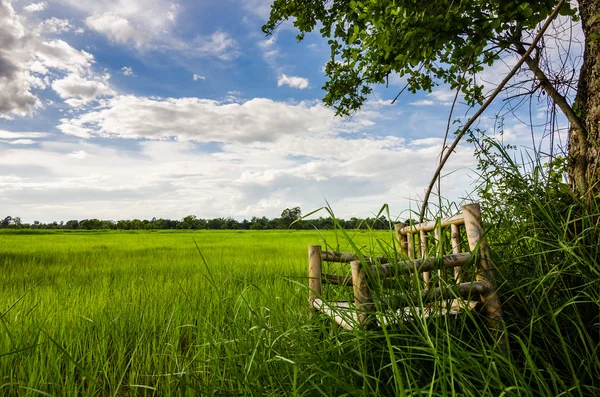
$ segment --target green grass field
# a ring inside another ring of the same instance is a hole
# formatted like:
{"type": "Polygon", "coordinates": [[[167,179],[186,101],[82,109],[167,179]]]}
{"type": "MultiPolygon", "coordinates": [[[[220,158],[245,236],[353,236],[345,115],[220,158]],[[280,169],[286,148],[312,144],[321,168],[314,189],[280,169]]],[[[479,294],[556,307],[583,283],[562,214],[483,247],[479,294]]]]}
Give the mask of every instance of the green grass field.
{"type": "Polygon", "coordinates": [[[584,396],[600,394],[600,370],[598,330],[597,238],[590,234],[589,244],[574,239],[555,240],[556,233],[537,234],[535,239],[519,239],[495,229],[490,237],[497,268],[501,298],[505,305],[508,358],[495,346],[483,319],[477,313],[415,320],[374,332],[341,330],[319,315],[309,319],[307,280],[307,245],[327,244],[331,250],[352,251],[359,246],[390,248],[392,237],[388,232],[350,232],[354,247],[339,232],[293,231],[101,232],[0,231],[0,396],[91,396],[381,396],[433,395],[438,396],[554,396],[563,395],[584,396]],[[561,242],[561,249],[547,249],[555,241],[561,242]]]}
{"type": "MultiPolygon", "coordinates": [[[[201,231],[197,232],[121,232],[0,233],[0,297],[2,317],[0,345],[0,395],[186,395],[293,394],[299,390],[311,395],[322,380],[299,373],[305,367],[295,361],[315,354],[311,351],[318,342],[307,329],[308,320],[306,280],[307,246],[326,242],[341,250],[351,250],[343,240],[338,240],[332,232],[322,235],[316,232],[294,231],[230,232],[201,231]]],[[[356,240],[368,244],[374,235],[357,233],[356,240]]],[[[385,232],[376,236],[385,239],[385,232]]]]}

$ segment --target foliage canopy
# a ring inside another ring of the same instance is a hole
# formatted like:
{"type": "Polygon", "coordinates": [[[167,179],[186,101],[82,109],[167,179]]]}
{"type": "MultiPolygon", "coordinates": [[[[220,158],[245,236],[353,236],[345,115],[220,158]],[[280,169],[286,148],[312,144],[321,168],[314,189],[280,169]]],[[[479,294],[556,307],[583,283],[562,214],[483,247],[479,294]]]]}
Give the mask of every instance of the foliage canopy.
{"type": "MultiPolygon", "coordinates": [[[[321,35],[329,39],[331,57],[325,70],[329,79],[323,88],[327,92],[323,102],[335,108],[338,115],[349,115],[360,108],[375,84],[384,84],[394,72],[407,79],[407,88],[413,93],[419,90],[431,91],[437,80],[461,90],[468,104],[480,103],[483,99],[482,86],[475,81],[474,75],[498,60],[504,51],[515,51],[514,46],[522,44],[522,33],[533,28],[549,15],[556,2],[551,0],[535,1],[470,1],[360,0],[274,0],[269,21],[263,27],[263,31],[270,35],[284,20],[294,17],[294,25],[299,31],[298,40],[319,27],[321,35]]],[[[575,15],[575,10],[566,1],[560,12],[564,15],[575,15]]]]}

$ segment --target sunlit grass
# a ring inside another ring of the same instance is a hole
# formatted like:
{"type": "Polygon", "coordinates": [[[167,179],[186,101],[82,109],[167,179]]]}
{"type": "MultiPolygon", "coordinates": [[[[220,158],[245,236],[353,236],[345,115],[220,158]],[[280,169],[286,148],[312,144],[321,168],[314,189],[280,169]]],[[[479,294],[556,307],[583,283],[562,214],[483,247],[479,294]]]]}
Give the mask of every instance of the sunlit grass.
{"type": "MultiPolygon", "coordinates": [[[[531,233],[490,225],[490,240],[498,271],[499,290],[504,303],[510,356],[505,356],[495,345],[482,316],[476,313],[401,323],[376,331],[343,331],[321,315],[309,320],[307,281],[307,245],[318,244],[346,252],[363,247],[378,247],[374,254],[393,255],[392,232],[245,231],[0,233],[0,395],[58,395],[121,396],[146,395],[368,396],[381,395],[491,396],[506,395],[593,395],[599,393],[600,372],[597,310],[599,301],[597,247],[590,243],[594,235],[596,214],[579,222],[580,240],[571,238],[555,214],[544,222],[557,230],[531,233]]],[[[338,295],[326,287],[328,297],[351,297],[351,288],[338,295]]]]}
{"type": "MultiPolygon", "coordinates": [[[[279,395],[290,388],[293,379],[304,382],[290,356],[302,355],[317,342],[306,329],[308,317],[305,282],[306,276],[306,246],[328,240],[337,245],[333,232],[321,236],[315,232],[282,231],[278,232],[212,232],[178,233],[168,232],[98,233],[1,234],[0,269],[2,324],[0,343],[0,394],[9,395],[30,393],[108,395],[121,393],[166,395],[171,393],[208,394],[233,394],[242,393],[279,395]]],[[[370,235],[362,233],[359,238],[368,243],[370,235]]]]}

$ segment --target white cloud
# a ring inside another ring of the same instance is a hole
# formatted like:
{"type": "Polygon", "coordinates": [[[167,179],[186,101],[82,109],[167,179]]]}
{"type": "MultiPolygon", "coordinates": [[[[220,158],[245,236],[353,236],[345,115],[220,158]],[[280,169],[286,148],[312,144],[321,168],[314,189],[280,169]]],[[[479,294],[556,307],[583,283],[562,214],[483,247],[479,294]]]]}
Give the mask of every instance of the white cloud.
{"type": "Polygon", "coordinates": [[[63,40],[52,40],[50,41],[41,41],[33,43],[34,58],[38,60],[48,68],[54,68],[71,72],[84,73],[89,69],[94,61],[94,57],[85,51],[75,49],[63,40]]]}
{"type": "Polygon", "coordinates": [[[47,2],[43,1],[42,2],[34,3],[32,3],[22,8],[26,11],[31,12],[38,12],[44,10],[47,6],[48,5],[47,2]]]}
{"type": "Polygon", "coordinates": [[[74,107],[83,105],[101,96],[113,95],[114,91],[109,87],[108,83],[109,75],[100,76],[93,79],[87,79],[73,73],[60,80],[56,80],[52,83],[52,87],[61,98],[65,99],[65,102],[74,107]]]}
{"type": "Polygon", "coordinates": [[[260,41],[259,40],[259,44],[258,44],[260,48],[265,50],[273,47],[276,43],[277,39],[276,35],[273,35],[268,38],[260,41]]]}
{"type": "Polygon", "coordinates": [[[451,90],[440,89],[436,90],[435,90],[428,94],[428,98],[429,96],[437,101],[444,102],[452,102],[454,99],[456,95],[456,91],[451,90]]]}
{"type": "Polygon", "coordinates": [[[71,122],[70,120],[66,119],[61,119],[61,124],[57,128],[65,134],[74,136],[86,139],[91,137],[90,136],[89,130],[71,122]]]}
{"type": "Polygon", "coordinates": [[[160,140],[164,139],[191,140],[202,142],[238,142],[275,141],[281,136],[319,132],[327,134],[339,131],[350,131],[364,125],[364,120],[346,123],[335,117],[333,111],[318,103],[301,102],[296,104],[290,104],[263,98],[257,98],[241,103],[235,103],[195,98],[170,98],[164,99],[129,96],[118,96],[106,101],[97,109],[71,119],[63,119],[58,127],[65,133],[82,137],[93,135],[124,138],[160,140]]]}
{"type": "Polygon", "coordinates": [[[56,39],[49,40],[43,35],[49,33],[58,33],[70,29],[70,23],[66,20],[52,18],[45,21],[35,29],[27,25],[28,21],[15,13],[9,2],[1,2],[0,7],[0,40],[2,47],[0,54],[0,117],[10,118],[16,115],[23,116],[31,114],[38,108],[42,107],[42,103],[38,97],[41,91],[51,85],[67,73],[91,80],[97,79],[91,69],[95,59],[92,55],[84,51],[77,50],[64,41],[56,39]]]}
{"type": "Polygon", "coordinates": [[[205,80],[206,78],[206,77],[201,75],[195,74],[193,74],[193,80],[196,81],[201,80],[205,80]]]}
{"type": "Polygon", "coordinates": [[[50,17],[52,18],[47,19],[40,24],[40,28],[42,32],[45,32],[54,34],[58,34],[71,31],[73,27],[68,19],[62,19],[54,17],[50,17]]]}
{"type": "Polygon", "coordinates": [[[12,73],[10,77],[0,77],[0,118],[11,118],[11,114],[13,115],[24,116],[32,113],[37,108],[41,106],[41,102],[31,91],[33,85],[31,76],[25,72],[12,73]]]}
{"type": "Polygon", "coordinates": [[[0,130],[0,139],[8,139],[31,138],[41,138],[50,136],[50,134],[42,132],[15,132],[3,130],[0,130]]]}
{"type": "Polygon", "coordinates": [[[188,49],[196,54],[214,56],[224,60],[230,60],[238,57],[240,54],[237,41],[231,37],[227,32],[218,31],[213,33],[210,37],[198,37],[195,41],[188,49]]]}
{"type": "Polygon", "coordinates": [[[250,13],[258,17],[263,23],[267,21],[271,10],[272,0],[240,0],[243,8],[250,13]]]}
{"type": "MultiPolygon", "coordinates": [[[[339,217],[369,216],[387,202],[395,214],[409,207],[409,198],[418,198],[428,181],[423,176],[433,173],[439,149],[437,145],[412,148],[410,143],[395,137],[369,137],[350,139],[316,133],[308,136],[282,135],[277,142],[231,143],[212,153],[201,150],[191,142],[156,141],[140,143],[136,151],[104,147],[86,141],[78,143],[44,143],[34,147],[13,147],[0,156],[0,168],[7,167],[11,170],[9,178],[0,178],[0,206],[28,221],[39,219],[45,221],[97,217],[108,219],[167,217],[177,220],[190,213],[203,217],[234,216],[238,218],[256,216],[276,217],[293,202],[307,212],[322,206],[328,200],[339,217]],[[402,169],[402,179],[392,170],[402,169]],[[39,169],[39,174],[32,174],[31,169],[39,169]]],[[[460,171],[443,179],[448,197],[458,197],[470,189],[465,174],[474,162],[470,149],[460,146],[448,165],[448,170],[456,169],[460,171]]]]}
{"type": "Polygon", "coordinates": [[[126,66],[121,68],[121,73],[126,76],[135,76],[132,68],[130,67],[126,67],[126,66]]]}
{"type": "MultiPolygon", "coordinates": [[[[0,167],[5,163],[26,164],[48,167],[52,177],[10,182],[10,189],[21,189],[28,202],[43,206],[54,214],[68,214],[67,219],[81,217],[86,208],[95,211],[90,216],[112,218],[161,216],[179,219],[189,213],[204,217],[229,216],[241,217],[260,216],[277,216],[292,201],[307,211],[323,205],[325,197],[341,217],[372,215],[367,210],[376,211],[387,202],[395,212],[408,208],[408,198],[418,198],[428,181],[423,177],[431,174],[436,165],[441,143],[439,137],[413,141],[391,136],[371,136],[362,128],[363,122],[334,118],[333,111],[316,102],[286,103],[258,98],[239,103],[193,98],[167,99],[118,96],[79,116],[62,120],[59,129],[77,136],[100,136],[116,138],[143,138],[136,143],[137,150],[103,148],[87,141],[51,148],[44,142],[38,151],[13,153],[0,161],[0,167]],[[88,153],[84,161],[71,157],[77,151],[88,153]],[[403,169],[401,179],[393,170],[403,169]],[[36,199],[36,189],[45,195],[36,199]]],[[[460,146],[449,162],[447,170],[460,170],[443,179],[445,197],[458,197],[469,189],[469,179],[464,177],[475,162],[470,149],[460,146]]],[[[32,205],[26,209],[29,216],[37,210],[32,205]]]]}
{"type": "Polygon", "coordinates": [[[13,9],[10,2],[0,2],[0,41],[2,45],[2,51],[0,51],[0,117],[11,117],[11,115],[28,115],[42,104],[37,97],[32,93],[32,89],[37,85],[35,78],[23,67],[28,55],[24,48],[29,43],[25,27],[13,9]]]}
{"type": "Polygon", "coordinates": [[[435,102],[430,100],[417,100],[419,101],[414,101],[409,103],[409,105],[418,106],[431,106],[435,105],[435,102]]]}
{"type": "Polygon", "coordinates": [[[132,44],[139,48],[158,48],[172,45],[173,38],[170,31],[175,25],[180,9],[179,4],[166,0],[130,0],[126,1],[118,0],[105,0],[101,1],[91,0],[57,0],[69,6],[83,14],[83,18],[89,28],[120,44],[132,44]]]}
{"type": "Polygon", "coordinates": [[[81,159],[85,159],[88,155],[88,153],[83,150],[77,150],[79,151],[74,151],[68,154],[67,156],[72,158],[81,159]]]}
{"type": "Polygon", "coordinates": [[[414,146],[436,146],[441,148],[442,145],[444,141],[443,138],[431,137],[430,138],[416,139],[411,141],[411,145],[414,146]]]}
{"type": "Polygon", "coordinates": [[[120,16],[108,13],[97,15],[92,15],[85,20],[87,26],[92,29],[107,36],[111,40],[118,43],[134,42],[139,48],[149,39],[145,31],[136,29],[132,26],[128,20],[120,16]]]}
{"type": "Polygon", "coordinates": [[[301,89],[305,89],[309,87],[309,83],[308,79],[300,77],[294,76],[288,76],[284,74],[283,74],[279,77],[278,82],[278,86],[286,85],[293,88],[301,89]]]}
{"type": "Polygon", "coordinates": [[[275,34],[266,39],[261,40],[258,42],[258,46],[266,63],[271,67],[279,71],[280,69],[277,63],[277,59],[280,55],[279,50],[276,45],[277,37],[275,34]]]}
{"type": "Polygon", "coordinates": [[[31,145],[36,143],[36,141],[29,139],[17,139],[19,140],[10,141],[9,144],[14,145],[31,145]]]}

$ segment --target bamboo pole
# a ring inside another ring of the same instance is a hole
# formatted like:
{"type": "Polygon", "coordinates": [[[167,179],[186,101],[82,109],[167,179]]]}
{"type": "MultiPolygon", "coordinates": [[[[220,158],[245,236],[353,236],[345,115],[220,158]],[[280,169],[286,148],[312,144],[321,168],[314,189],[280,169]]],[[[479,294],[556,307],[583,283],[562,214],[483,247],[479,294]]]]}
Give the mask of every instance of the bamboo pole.
{"type": "Polygon", "coordinates": [[[463,213],[465,220],[465,227],[470,249],[472,252],[479,249],[479,260],[480,266],[477,270],[476,280],[486,282],[489,291],[481,296],[488,319],[488,324],[501,348],[505,349],[505,342],[503,328],[503,311],[500,300],[496,293],[496,285],[494,275],[493,266],[486,238],[485,239],[482,223],[481,212],[479,204],[472,204],[463,206],[463,213]]]}
{"type": "Polygon", "coordinates": [[[402,233],[401,229],[405,227],[405,224],[397,224],[393,227],[395,227],[396,237],[398,241],[398,251],[401,255],[402,256],[407,256],[408,252],[408,242],[406,234],[402,233]]]}
{"type": "Polygon", "coordinates": [[[409,231],[407,235],[406,233],[407,241],[408,257],[409,259],[413,259],[415,258],[414,253],[414,237],[411,231],[409,231]]]}
{"type": "Polygon", "coordinates": [[[433,288],[428,291],[416,291],[412,294],[399,294],[385,298],[378,302],[381,310],[388,309],[396,310],[400,308],[408,306],[410,304],[416,304],[421,301],[427,303],[443,300],[453,300],[457,297],[466,298],[470,300],[488,293],[488,287],[486,283],[482,281],[475,281],[473,282],[463,283],[452,286],[448,286],[448,288],[441,288],[439,287],[433,288]],[[422,296],[418,299],[419,294],[422,296]]]}
{"type": "Polygon", "coordinates": [[[349,307],[348,302],[343,301],[339,302],[325,302],[317,297],[313,303],[313,309],[321,312],[332,318],[339,326],[347,330],[353,330],[353,323],[350,319],[353,317],[351,312],[349,311],[349,307]],[[346,313],[346,315],[342,315],[342,313],[346,313]]]}
{"type": "Polygon", "coordinates": [[[320,245],[317,246],[308,246],[308,258],[309,288],[309,305],[311,309],[311,318],[314,311],[314,301],[322,295],[322,280],[321,282],[322,270],[321,247],[320,245]]]}
{"type": "Polygon", "coordinates": [[[372,316],[370,313],[374,311],[374,306],[369,288],[367,275],[360,261],[351,261],[353,287],[355,302],[355,306],[358,313],[358,324],[364,328],[368,328],[372,320],[372,316]]]}
{"type": "MultiPolygon", "coordinates": [[[[324,261],[330,262],[349,263],[355,260],[359,260],[359,258],[356,254],[343,252],[338,252],[326,251],[321,253],[321,259],[324,261]]],[[[364,259],[371,262],[375,260],[380,263],[388,263],[388,258],[380,256],[372,257],[368,256],[364,256],[364,259]]]]}
{"type": "Polygon", "coordinates": [[[323,274],[322,277],[322,281],[324,281],[330,284],[340,285],[345,286],[352,286],[352,278],[353,277],[349,276],[330,274],[323,274]]]}
{"type": "MultiPolygon", "coordinates": [[[[443,256],[444,252],[443,245],[441,239],[440,233],[441,231],[441,227],[436,227],[434,230],[434,244],[436,248],[436,252],[435,253],[436,257],[438,257],[443,256]]],[[[442,279],[446,280],[445,279],[445,275],[446,273],[445,268],[441,269],[438,269],[438,287],[440,287],[441,289],[442,283],[442,279]]]]}
{"type": "MultiPolygon", "coordinates": [[[[419,238],[420,254],[421,258],[425,258],[427,256],[428,252],[428,237],[426,232],[422,229],[420,230],[419,231],[419,238]]],[[[431,273],[429,272],[424,272],[423,274],[424,284],[424,288],[426,291],[429,287],[429,285],[431,277],[431,273]]]]}
{"type": "MultiPolygon", "coordinates": [[[[403,261],[398,263],[385,264],[378,266],[372,266],[371,270],[374,274],[378,274],[380,278],[385,278],[408,274],[412,272],[422,272],[434,270],[437,266],[438,260],[437,258],[429,258],[427,259],[419,259],[403,261]]],[[[443,256],[442,260],[444,268],[451,268],[465,265],[472,257],[471,253],[461,253],[459,254],[452,254],[443,256]]]]}
{"type": "MultiPolygon", "coordinates": [[[[438,224],[437,220],[406,226],[400,229],[400,233],[404,234],[419,232],[422,230],[426,232],[434,230],[438,224]]],[[[459,225],[464,223],[463,214],[459,214],[449,218],[441,219],[441,227],[443,228],[453,224],[459,225]]]]}
{"type": "MultiPolygon", "coordinates": [[[[451,236],[452,250],[453,254],[457,254],[461,253],[460,240],[460,233],[458,225],[452,223],[451,228],[451,236]]],[[[462,282],[460,276],[460,267],[454,267],[454,278],[457,284],[462,282]]]]}

